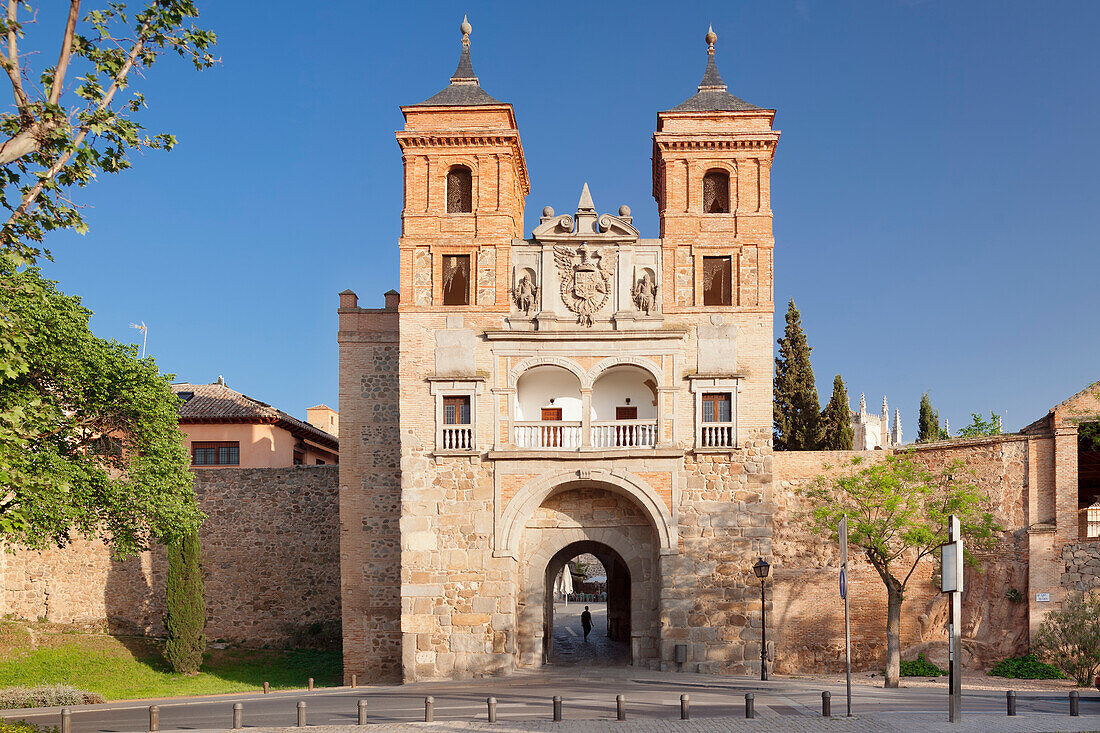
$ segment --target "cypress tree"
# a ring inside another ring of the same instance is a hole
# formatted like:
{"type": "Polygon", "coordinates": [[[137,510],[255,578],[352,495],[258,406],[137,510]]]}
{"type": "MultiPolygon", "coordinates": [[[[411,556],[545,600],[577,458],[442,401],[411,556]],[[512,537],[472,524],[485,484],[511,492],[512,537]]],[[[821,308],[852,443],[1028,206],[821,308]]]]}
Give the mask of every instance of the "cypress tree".
{"type": "Polygon", "coordinates": [[[834,379],[833,390],[830,400],[822,415],[822,450],[851,450],[853,446],[853,439],[854,435],[852,427],[848,394],[841,375],[837,374],[834,379]]]}
{"type": "Polygon", "coordinates": [[[821,418],[819,401],[810,360],[811,348],[801,327],[800,314],[792,298],[786,316],[786,326],[784,336],[778,340],[779,354],[775,361],[774,405],[773,413],[774,431],[774,445],[776,450],[815,450],[821,445],[820,424],[821,418]]]}
{"type": "Polygon", "coordinates": [[[165,621],[168,637],[165,648],[166,659],[176,672],[184,674],[194,674],[198,672],[206,646],[205,627],[205,610],[199,536],[196,532],[183,535],[168,544],[168,569],[166,585],[167,612],[165,621]]]}
{"type": "Polygon", "coordinates": [[[944,436],[944,432],[940,426],[939,421],[938,412],[933,410],[929,397],[927,392],[922,395],[920,403],[919,414],[918,432],[917,443],[925,443],[939,440],[944,436]]]}

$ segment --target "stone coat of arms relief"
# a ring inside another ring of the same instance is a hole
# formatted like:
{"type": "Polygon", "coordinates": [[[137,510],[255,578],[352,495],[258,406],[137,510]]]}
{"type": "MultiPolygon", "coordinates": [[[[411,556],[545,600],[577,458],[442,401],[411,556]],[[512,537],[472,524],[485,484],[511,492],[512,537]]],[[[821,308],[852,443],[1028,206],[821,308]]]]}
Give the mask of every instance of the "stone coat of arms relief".
{"type": "Polygon", "coordinates": [[[589,248],[585,242],[576,248],[559,245],[554,247],[555,258],[560,278],[560,291],[563,302],[569,310],[577,315],[577,323],[590,327],[594,324],[592,316],[606,304],[611,288],[611,281],[616,255],[614,251],[602,250],[598,248],[589,248]]]}

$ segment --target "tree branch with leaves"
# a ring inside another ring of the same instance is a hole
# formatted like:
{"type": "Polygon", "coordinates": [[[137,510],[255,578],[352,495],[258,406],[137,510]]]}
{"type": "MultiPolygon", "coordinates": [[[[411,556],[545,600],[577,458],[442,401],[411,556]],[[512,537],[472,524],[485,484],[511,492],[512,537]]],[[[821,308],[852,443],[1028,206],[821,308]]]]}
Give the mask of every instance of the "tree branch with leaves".
{"type": "Polygon", "coordinates": [[[811,506],[807,519],[813,532],[837,540],[839,523],[843,515],[848,515],[849,541],[861,549],[886,586],[887,594],[887,624],[886,687],[897,687],[900,679],[900,621],[905,592],[922,561],[934,556],[939,546],[947,542],[949,516],[958,515],[967,544],[968,562],[975,562],[968,550],[992,546],[1001,530],[988,507],[990,498],[984,490],[970,480],[964,465],[959,461],[952,462],[938,472],[929,471],[904,455],[890,455],[882,463],[869,465],[859,456],[845,464],[841,475],[828,477],[821,474],[799,492],[811,506]]]}
{"type": "Polygon", "coordinates": [[[130,154],[145,148],[170,150],[177,140],[170,133],[147,134],[137,117],[146,104],[144,94],[129,89],[134,75],[143,75],[163,54],[173,52],[202,70],[217,62],[211,52],[216,40],[216,34],[193,25],[198,12],[192,0],[156,0],[131,13],[125,3],[108,3],[106,8],[88,10],[81,21],[81,0],[71,0],[61,36],[57,64],[40,70],[36,84],[25,62],[26,18],[35,13],[31,2],[9,0],[1,26],[7,41],[6,51],[0,51],[0,58],[12,86],[13,108],[0,114],[0,205],[10,213],[0,230],[0,245],[26,264],[47,253],[39,248],[47,231],[70,228],[83,233],[87,229],[79,207],[70,200],[68,190],[85,186],[101,172],[114,173],[130,167],[130,154]]]}

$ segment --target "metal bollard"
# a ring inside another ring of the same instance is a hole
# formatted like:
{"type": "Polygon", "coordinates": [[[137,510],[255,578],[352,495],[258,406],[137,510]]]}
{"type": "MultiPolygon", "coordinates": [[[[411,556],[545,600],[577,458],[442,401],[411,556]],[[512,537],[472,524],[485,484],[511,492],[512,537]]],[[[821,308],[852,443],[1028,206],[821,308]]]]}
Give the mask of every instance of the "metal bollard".
{"type": "Polygon", "coordinates": [[[308,677],[308,690],[310,691],[314,690],[314,678],[310,677],[309,679],[308,677]]]}
{"type": "Polygon", "coordinates": [[[1075,717],[1079,716],[1079,693],[1076,689],[1069,693],[1070,711],[1070,715],[1075,717]]]}
{"type": "Polygon", "coordinates": [[[831,717],[831,693],[828,691],[823,691],[821,695],[822,699],[822,717],[831,717]]]}
{"type": "Polygon", "coordinates": [[[72,714],[70,708],[61,708],[60,715],[61,713],[61,720],[60,733],[71,733],[71,716],[72,714]]]}
{"type": "Polygon", "coordinates": [[[424,722],[434,722],[434,697],[428,695],[425,699],[425,703],[424,722]]]}
{"type": "Polygon", "coordinates": [[[495,697],[487,697],[487,710],[488,722],[495,723],[497,719],[497,701],[495,697]]]}
{"type": "Polygon", "coordinates": [[[563,718],[562,713],[562,700],[561,696],[554,695],[552,699],[553,705],[553,721],[557,722],[561,722],[563,718]]]}
{"type": "Polygon", "coordinates": [[[616,695],[616,706],[617,720],[622,721],[626,720],[625,701],[624,695],[616,695]]]}
{"type": "Polygon", "coordinates": [[[690,720],[689,700],[689,696],[683,693],[680,697],[680,720],[690,720]]]}
{"type": "Polygon", "coordinates": [[[302,727],[306,726],[306,703],[302,701],[297,702],[297,726],[302,727]]]}
{"type": "Polygon", "coordinates": [[[1012,689],[1006,692],[1007,714],[1009,716],[1017,716],[1016,707],[1016,693],[1012,689]]]}
{"type": "Polygon", "coordinates": [[[264,683],[263,681],[263,694],[268,694],[270,690],[270,687],[269,682],[265,681],[264,683]]]}
{"type": "Polygon", "coordinates": [[[366,723],[368,701],[364,699],[359,699],[357,704],[358,714],[357,721],[358,725],[365,725],[366,723]]]}
{"type": "Polygon", "coordinates": [[[232,729],[239,729],[243,727],[243,704],[239,703],[234,703],[232,709],[232,729]]]}
{"type": "Polygon", "coordinates": [[[753,693],[745,693],[745,715],[746,719],[755,719],[754,695],[753,693]]]}
{"type": "Polygon", "coordinates": [[[357,688],[357,674],[352,674],[351,677],[351,685],[352,689],[357,688]]]}
{"type": "Polygon", "coordinates": [[[149,726],[148,730],[152,733],[159,731],[159,713],[160,711],[159,706],[154,705],[149,707],[149,726]]]}

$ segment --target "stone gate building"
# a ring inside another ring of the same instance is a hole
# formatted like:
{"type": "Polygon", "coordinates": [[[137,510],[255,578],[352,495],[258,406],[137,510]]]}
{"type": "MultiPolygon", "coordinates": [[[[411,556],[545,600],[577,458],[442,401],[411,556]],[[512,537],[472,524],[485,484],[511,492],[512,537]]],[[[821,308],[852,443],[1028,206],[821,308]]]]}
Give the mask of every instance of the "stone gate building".
{"type": "Polygon", "coordinates": [[[760,661],[759,596],[751,564],[770,551],[767,506],[771,469],[773,269],[769,173],[780,133],[771,127],[775,113],[730,95],[715,65],[714,33],[707,33],[706,71],[695,95],[659,114],[653,141],[653,193],[660,215],[660,238],[642,238],[626,206],[601,214],[585,184],[575,211],[557,215],[549,205],[526,239],[523,215],[529,177],[514,111],[481,89],[469,56],[469,26],[465,23],[459,66],[447,87],[423,103],[402,107],[406,126],[396,134],[405,164],[399,294],[390,291],[383,309],[362,309],[351,290],[341,294],[340,320],[341,490],[341,543],[346,673],[421,679],[496,673],[539,664],[548,650],[548,584],[569,558],[589,551],[631,589],[611,605],[635,664],[668,665],[682,643],[694,668],[746,671],[760,661]]]}
{"type": "MultiPolygon", "coordinates": [[[[836,545],[807,532],[798,488],[856,456],[874,463],[900,449],[900,423],[882,451],[772,453],[773,249],[770,172],[780,133],[772,128],[775,113],[730,95],[716,67],[713,32],[708,32],[706,69],[696,94],[658,115],[653,141],[653,193],[659,211],[659,238],[642,238],[626,205],[600,213],[586,183],[574,210],[559,215],[548,205],[528,236],[523,217],[529,180],[514,110],[482,90],[469,58],[469,25],[464,22],[460,62],[448,86],[424,102],[404,107],[405,127],[396,134],[404,166],[399,292],[386,292],[384,308],[360,308],[354,291],[340,293],[340,562],[345,676],[374,680],[457,678],[504,673],[541,664],[552,655],[552,582],[569,559],[590,552],[608,571],[610,635],[626,641],[632,664],[703,672],[758,673],[761,656],[760,588],[751,567],[760,556],[770,560],[768,657],[777,672],[843,668],[843,615],[836,597],[836,545]]],[[[1019,433],[901,448],[934,471],[959,461],[987,494],[1003,535],[967,574],[963,621],[964,661],[979,667],[1023,652],[1043,616],[1073,592],[1100,586],[1100,387],[1097,382],[1019,433]]],[[[877,669],[884,657],[885,591],[875,571],[855,554],[847,578],[853,613],[853,664],[877,669]]],[[[905,654],[943,658],[946,603],[935,587],[933,562],[925,560],[906,593],[900,634],[905,654]]]]}

